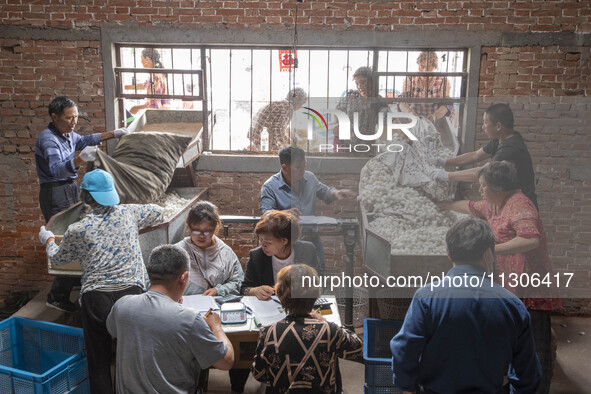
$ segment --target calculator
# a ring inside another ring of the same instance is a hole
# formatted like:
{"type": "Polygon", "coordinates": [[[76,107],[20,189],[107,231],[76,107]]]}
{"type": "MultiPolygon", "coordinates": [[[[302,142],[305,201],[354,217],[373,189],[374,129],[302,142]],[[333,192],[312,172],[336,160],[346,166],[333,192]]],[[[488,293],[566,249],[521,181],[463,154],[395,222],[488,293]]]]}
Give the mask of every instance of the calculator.
{"type": "Polygon", "coordinates": [[[241,324],[247,322],[247,314],[245,305],[241,302],[226,302],[221,305],[220,314],[220,319],[222,324],[241,324]]]}
{"type": "Polygon", "coordinates": [[[242,297],[242,296],[230,294],[223,297],[219,297],[215,298],[216,304],[217,302],[220,306],[221,305],[228,302],[237,302],[241,301],[242,297]]]}
{"type": "Polygon", "coordinates": [[[314,304],[314,307],[317,308],[321,306],[331,305],[333,303],[325,298],[318,298],[314,304]]]}

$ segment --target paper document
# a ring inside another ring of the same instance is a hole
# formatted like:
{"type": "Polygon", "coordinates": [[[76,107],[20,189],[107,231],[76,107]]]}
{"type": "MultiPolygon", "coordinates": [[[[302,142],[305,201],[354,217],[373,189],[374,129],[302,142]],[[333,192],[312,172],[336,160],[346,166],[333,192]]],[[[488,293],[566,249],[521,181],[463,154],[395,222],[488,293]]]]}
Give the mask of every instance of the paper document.
{"type": "MultiPolygon", "coordinates": [[[[254,314],[255,315],[260,318],[271,317],[278,316],[282,314],[285,315],[281,306],[278,302],[273,301],[273,299],[266,301],[262,301],[254,297],[243,297],[243,303],[251,308],[254,314]]],[[[278,301],[276,297],[273,298],[278,301]]]]}
{"type": "Polygon", "coordinates": [[[258,300],[256,297],[244,297],[242,301],[246,305],[253,311],[254,316],[257,316],[263,326],[267,326],[284,318],[286,314],[278,301],[277,297],[273,296],[271,300],[265,301],[258,300]]]}
{"type": "Polygon", "coordinates": [[[219,305],[215,302],[214,297],[210,296],[196,295],[184,295],[183,298],[183,306],[194,309],[200,312],[208,311],[211,308],[215,310],[219,310],[220,309],[219,305]]]}
{"type": "Polygon", "coordinates": [[[323,216],[299,216],[299,224],[302,225],[337,225],[338,223],[336,219],[331,217],[323,216]]]}

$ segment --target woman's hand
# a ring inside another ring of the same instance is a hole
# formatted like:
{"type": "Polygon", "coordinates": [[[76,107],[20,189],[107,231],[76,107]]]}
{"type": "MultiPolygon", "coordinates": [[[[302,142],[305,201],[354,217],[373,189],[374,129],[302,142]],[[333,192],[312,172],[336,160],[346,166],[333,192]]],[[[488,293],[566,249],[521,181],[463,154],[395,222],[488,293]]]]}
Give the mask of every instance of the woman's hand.
{"type": "Polygon", "coordinates": [[[452,201],[440,201],[433,203],[441,210],[449,210],[451,209],[452,201]]]}
{"type": "Polygon", "coordinates": [[[326,320],[322,314],[316,311],[312,311],[310,314],[311,317],[318,320],[325,321],[327,321],[326,320]]]}
{"type": "Polygon", "coordinates": [[[436,202],[435,205],[441,210],[452,210],[458,212],[467,214],[471,214],[469,206],[469,200],[461,200],[459,201],[444,201],[436,202]]]}
{"type": "Polygon", "coordinates": [[[211,289],[207,289],[203,294],[205,296],[217,296],[218,294],[217,289],[213,288],[209,288],[211,289]]]}
{"type": "Polygon", "coordinates": [[[249,295],[253,295],[257,297],[257,299],[262,300],[269,300],[271,296],[272,296],[274,292],[274,288],[270,286],[266,285],[262,285],[262,286],[251,288],[249,292],[249,295]]]}

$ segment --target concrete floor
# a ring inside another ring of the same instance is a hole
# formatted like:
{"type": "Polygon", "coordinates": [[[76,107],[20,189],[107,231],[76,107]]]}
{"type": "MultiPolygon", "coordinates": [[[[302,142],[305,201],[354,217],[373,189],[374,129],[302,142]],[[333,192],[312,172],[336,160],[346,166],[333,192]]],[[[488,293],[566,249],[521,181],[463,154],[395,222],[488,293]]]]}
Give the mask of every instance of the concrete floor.
{"type": "MultiPolygon", "coordinates": [[[[591,317],[575,317],[553,316],[551,322],[557,338],[557,356],[550,394],[580,394],[591,393],[591,317]]],[[[79,313],[64,316],[64,314],[46,307],[45,302],[47,290],[41,292],[18,312],[14,315],[76,326],[80,326],[79,313]]],[[[358,363],[340,359],[340,364],[345,394],[358,394],[363,393],[364,377],[364,366],[358,363]]],[[[213,394],[230,393],[230,388],[228,372],[210,369],[208,392],[213,394]]],[[[264,386],[250,376],[246,386],[245,394],[264,393],[264,386]]],[[[362,329],[357,329],[358,334],[362,335],[362,329]]],[[[72,298],[76,297],[73,293],[72,298]]]]}

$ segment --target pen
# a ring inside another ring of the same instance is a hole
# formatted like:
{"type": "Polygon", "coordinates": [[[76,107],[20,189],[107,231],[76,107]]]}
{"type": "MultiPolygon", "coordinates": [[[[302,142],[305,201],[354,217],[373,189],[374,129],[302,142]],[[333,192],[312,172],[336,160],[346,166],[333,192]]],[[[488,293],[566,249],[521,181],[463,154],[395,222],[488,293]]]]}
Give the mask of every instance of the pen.
{"type": "Polygon", "coordinates": [[[313,311],[316,313],[322,313],[319,311],[323,308],[321,307],[319,307],[315,310],[313,311]]]}
{"type": "Polygon", "coordinates": [[[211,308],[205,313],[204,317],[207,317],[212,313],[213,309],[213,308],[211,308]]]}
{"type": "Polygon", "coordinates": [[[277,303],[281,305],[281,302],[278,300],[274,298],[272,298],[270,299],[277,303]]]}

